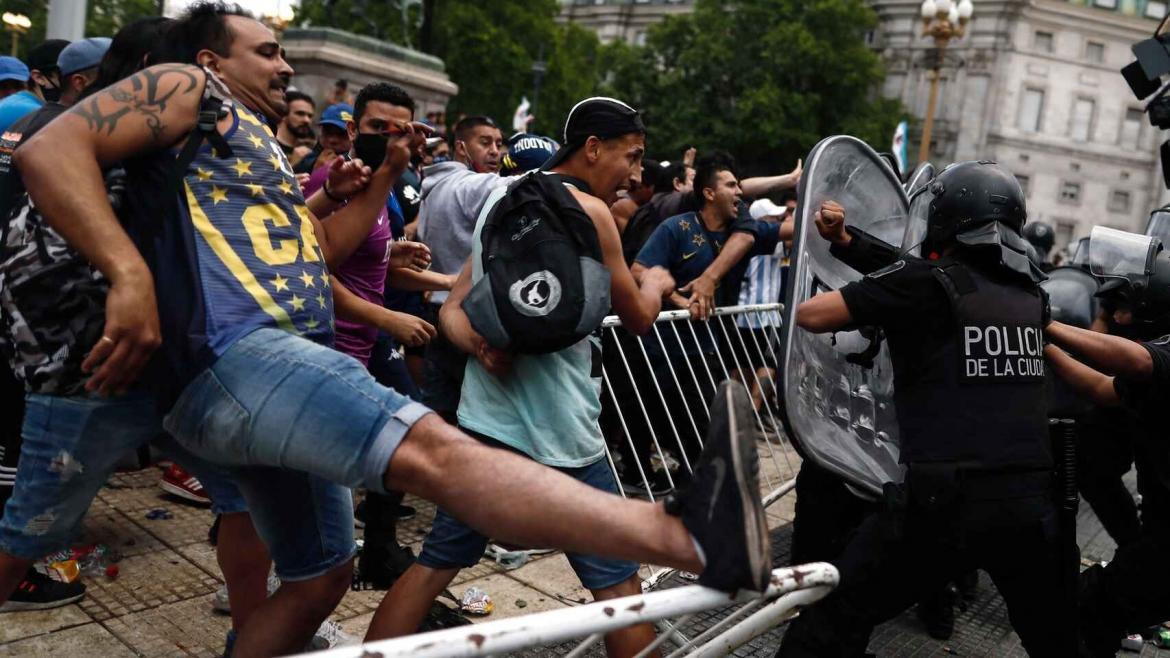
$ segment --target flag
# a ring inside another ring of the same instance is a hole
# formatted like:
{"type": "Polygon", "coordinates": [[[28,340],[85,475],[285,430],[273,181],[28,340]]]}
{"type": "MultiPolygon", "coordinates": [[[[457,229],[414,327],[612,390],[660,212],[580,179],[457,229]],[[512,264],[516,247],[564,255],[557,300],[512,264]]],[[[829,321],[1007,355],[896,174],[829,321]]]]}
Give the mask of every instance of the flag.
{"type": "Polygon", "coordinates": [[[520,133],[527,132],[527,125],[535,118],[529,114],[530,103],[526,97],[522,97],[522,99],[515,111],[513,117],[512,125],[514,133],[520,133]]]}
{"type": "Polygon", "coordinates": [[[907,154],[907,140],[908,122],[904,120],[899,123],[893,136],[892,149],[892,153],[898,165],[898,173],[900,177],[906,176],[907,154]]]}

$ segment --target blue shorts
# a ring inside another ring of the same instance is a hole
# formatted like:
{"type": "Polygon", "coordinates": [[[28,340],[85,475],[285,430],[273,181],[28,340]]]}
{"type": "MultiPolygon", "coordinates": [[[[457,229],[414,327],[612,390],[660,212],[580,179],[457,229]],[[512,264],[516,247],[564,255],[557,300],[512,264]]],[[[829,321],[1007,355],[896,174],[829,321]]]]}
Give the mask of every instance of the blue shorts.
{"type": "Polygon", "coordinates": [[[223,514],[247,511],[247,505],[226,471],[190,455],[162,433],[161,419],[151,396],[137,392],[111,399],[83,396],[28,395],[22,431],[23,440],[14,490],[0,521],[0,551],[25,559],[37,559],[68,546],[94,498],[123,456],[154,440],[156,444],[196,477],[209,495],[216,513],[223,514]]]}
{"type": "MultiPolygon", "coordinates": [[[[439,507],[432,528],[425,540],[417,561],[422,566],[440,570],[469,567],[477,564],[487,548],[489,539],[456,519],[439,507]]],[[[639,565],[634,562],[566,552],[568,561],[584,587],[590,590],[600,590],[622,583],[638,573],[639,565]]],[[[602,459],[586,466],[573,468],[556,468],[561,472],[599,490],[614,494],[618,493],[617,484],[606,460],[602,459]]],[[[522,454],[507,445],[464,429],[463,431],[489,446],[522,454]]]]}
{"type": "Polygon", "coordinates": [[[351,488],[363,487],[378,493],[385,493],[384,476],[393,453],[413,424],[431,410],[376,382],[359,360],[279,329],[261,328],[241,338],[184,389],[165,420],[165,428],[186,448],[202,458],[229,465],[278,467],[308,473],[351,488]]]}

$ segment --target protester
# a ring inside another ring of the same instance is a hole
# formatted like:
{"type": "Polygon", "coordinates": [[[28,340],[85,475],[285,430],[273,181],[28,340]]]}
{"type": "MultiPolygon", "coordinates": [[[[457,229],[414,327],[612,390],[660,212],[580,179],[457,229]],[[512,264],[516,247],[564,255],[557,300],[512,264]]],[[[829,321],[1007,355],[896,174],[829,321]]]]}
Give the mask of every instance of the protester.
{"type": "Polygon", "coordinates": [[[295,91],[287,91],[287,112],[281,119],[277,126],[275,134],[281,149],[294,167],[310,152],[311,148],[302,143],[313,138],[312,122],[315,111],[315,104],[311,97],[306,94],[295,91]]]}
{"type": "MultiPolygon", "coordinates": [[[[745,394],[731,390],[715,409],[716,424],[690,490],[671,517],[663,506],[606,495],[559,473],[502,450],[481,446],[422,407],[375,383],[359,363],[320,344],[332,342],[331,301],[312,311],[299,292],[328,289],[326,263],[335,268],[370,231],[371,209],[385,202],[385,187],[408,162],[415,135],[388,142],[386,162],[372,173],[367,188],[323,227],[306,210],[287,163],[268,159],[275,142],[255,113],[275,119],[285,110],[283,80],[292,74],[271,31],[261,23],[221,5],[198,4],[173,26],[167,42],[176,58],[202,66],[158,65],[95,96],[96,100],[50,124],[14,156],[31,194],[48,221],[111,280],[104,334],[90,358],[98,365],[86,388],[106,393],[128,387],[161,339],[172,370],[167,382],[178,397],[165,422],[178,441],[209,457],[230,463],[293,469],[381,492],[390,485],[428,497],[472,525],[503,540],[664,564],[699,572],[704,584],[729,590],[765,587],[770,567],[767,536],[756,487],[754,442],[734,429],[747,426],[745,394]],[[151,255],[154,274],[118,223],[101,188],[97,153],[160,160],[169,147],[194,128],[204,86],[235,100],[223,125],[242,124],[215,153],[199,150],[184,177],[183,203],[168,202],[150,221],[178,229],[201,247],[195,253],[169,250],[166,230],[153,245],[167,256],[151,255]],[[61,142],[77,146],[65,164],[45,156],[33,145],[61,142]],[[206,351],[190,352],[191,338],[177,312],[207,333],[206,351]],[[182,81],[162,105],[147,80],[182,81]],[[260,193],[280,214],[247,210],[260,193]],[[196,263],[201,274],[186,291],[177,291],[172,281],[187,281],[196,263]],[[491,484],[498,512],[482,506],[485,482],[491,484]],[[150,105],[152,123],[130,111],[130,102],[150,105]],[[543,503],[518,516],[513,511],[538,497],[543,503]],[[505,478],[511,486],[498,489],[494,483],[505,478]]],[[[296,615],[318,620],[334,606],[347,584],[352,542],[320,574],[329,581],[320,591],[297,597],[296,615]]],[[[260,485],[248,493],[253,517],[295,509],[282,523],[295,527],[310,507],[291,505],[281,492],[260,485]]],[[[236,648],[239,655],[254,655],[272,624],[251,623],[244,628],[236,648]]],[[[301,647],[315,624],[300,633],[281,632],[285,650],[301,647]]],[[[319,541],[316,521],[300,541],[319,541]]],[[[282,598],[289,581],[264,606],[282,598]]],[[[263,536],[272,524],[258,522],[263,536]]]]}
{"type": "Polygon", "coordinates": [[[29,68],[16,57],[0,56],[0,115],[0,131],[6,131],[12,123],[43,105],[43,99],[28,89],[29,79],[29,68]]]}
{"type": "Polygon", "coordinates": [[[349,152],[352,145],[347,126],[353,119],[353,108],[346,104],[335,104],[326,108],[318,122],[318,132],[316,145],[294,167],[294,173],[311,173],[317,168],[330,164],[333,159],[349,152]]]}

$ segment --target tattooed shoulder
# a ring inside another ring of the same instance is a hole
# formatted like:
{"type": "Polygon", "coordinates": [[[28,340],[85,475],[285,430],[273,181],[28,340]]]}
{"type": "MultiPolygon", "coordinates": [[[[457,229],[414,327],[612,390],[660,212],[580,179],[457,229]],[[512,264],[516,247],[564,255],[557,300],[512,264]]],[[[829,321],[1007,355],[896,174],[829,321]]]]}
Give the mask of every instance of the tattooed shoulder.
{"type": "Polygon", "coordinates": [[[197,67],[180,64],[162,64],[141,71],[109,87],[74,106],[71,112],[85,119],[90,130],[98,134],[113,135],[125,117],[135,117],[144,122],[156,143],[160,142],[166,129],[163,119],[168,104],[197,89],[204,75],[197,67]]]}

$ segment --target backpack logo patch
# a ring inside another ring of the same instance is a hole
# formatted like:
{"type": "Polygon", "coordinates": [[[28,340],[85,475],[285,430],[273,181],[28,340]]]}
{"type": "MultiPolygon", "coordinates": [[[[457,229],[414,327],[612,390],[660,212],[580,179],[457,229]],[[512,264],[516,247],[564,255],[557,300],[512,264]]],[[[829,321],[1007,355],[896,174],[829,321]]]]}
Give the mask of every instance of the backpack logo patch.
{"type": "Polygon", "coordinates": [[[511,241],[517,241],[521,239],[537,227],[541,222],[539,217],[535,219],[531,220],[526,216],[522,216],[517,222],[520,229],[511,236],[511,241]]]}
{"type": "Polygon", "coordinates": [[[529,317],[540,317],[548,315],[557,307],[561,298],[561,282],[551,271],[543,270],[534,273],[512,284],[509,289],[509,298],[514,308],[520,313],[529,317]]]}

